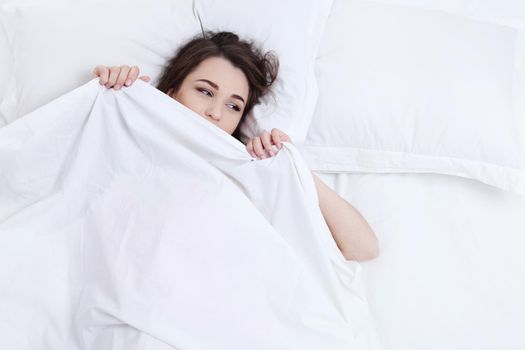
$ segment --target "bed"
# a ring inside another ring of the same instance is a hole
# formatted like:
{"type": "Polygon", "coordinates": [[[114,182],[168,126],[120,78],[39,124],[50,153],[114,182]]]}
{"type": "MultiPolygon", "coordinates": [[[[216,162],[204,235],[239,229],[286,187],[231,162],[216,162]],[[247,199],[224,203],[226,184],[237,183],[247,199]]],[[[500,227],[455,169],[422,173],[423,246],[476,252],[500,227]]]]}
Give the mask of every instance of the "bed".
{"type": "MultiPolygon", "coordinates": [[[[255,22],[251,9],[237,1],[219,7],[216,1],[162,1],[147,9],[150,22],[142,18],[145,9],[136,1],[129,11],[130,20],[142,24],[134,29],[118,18],[114,35],[101,43],[100,51],[83,51],[83,47],[96,47],[89,38],[103,33],[88,21],[83,22],[70,11],[78,5],[87,19],[97,15],[96,1],[82,3],[54,1],[43,3],[3,1],[0,80],[0,126],[8,124],[86,82],[95,63],[121,64],[131,56],[151,76],[156,77],[176,43],[200,30],[200,26],[235,30],[260,40],[281,54],[283,81],[276,87],[278,109],[268,100],[256,108],[252,118],[243,129],[247,136],[276,127],[288,132],[310,169],[359,211],[373,228],[380,242],[380,257],[360,263],[370,315],[381,350],[456,349],[516,350],[525,348],[525,263],[522,257],[525,235],[525,8],[520,1],[499,1],[337,0],[331,1],[253,2],[258,14],[268,14],[271,24],[255,22]],[[61,32],[61,26],[45,26],[65,14],[72,15],[63,25],[73,27],[79,36],[75,37],[61,32]],[[225,20],[233,8],[245,15],[245,19],[225,20]],[[64,55],[64,46],[76,53],[76,61],[64,55]],[[272,6],[282,6],[278,15],[271,16],[272,6]],[[170,15],[182,19],[172,25],[170,15]],[[49,35],[55,35],[53,41],[45,41],[49,35]],[[42,72],[42,61],[49,68],[42,72]]],[[[99,20],[110,20],[111,11],[99,20]]],[[[118,7],[118,0],[108,6],[118,7]]]]}
{"type": "Polygon", "coordinates": [[[381,256],[376,260],[362,263],[371,312],[385,349],[519,349],[524,345],[523,328],[524,265],[521,258],[523,241],[525,204],[523,196],[506,193],[471,180],[439,174],[337,174],[321,173],[320,177],[331,185],[369,220],[380,240],[381,256]]]}
{"type": "MultiPolygon", "coordinates": [[[[320,95],[304,146],[304,155],[313,169],[361,212],[375,229],[380,241],[381,255],[377,260],[362,263],[371,311],[385,349],[519,349],[525,346],[523,321],[524,269],[520,252],[525,231],[523,192],[517,182],[500,184],[481,163],[503,164],[513,149],[523,155],[524,128],[523,55],[523,5],[516,2],[436,2],[410,1],[336,2],[326,27],[317,62],[320,95]],[[519,133],[509,138],[499,133],[504,122],[519,133]],[[497,149],[514,136],[516,141],[514,146],[497,149]],[[339,38],[344,34],[346,38],[346,49],[339,38]],[[506,104],[495,101],[505,95],[506,104]],[[466,164],[467,159],[479,162],[466,164]]],[[[523,160],[521,155],[507,163],[510,169],[523,170],[523,160]]]]}

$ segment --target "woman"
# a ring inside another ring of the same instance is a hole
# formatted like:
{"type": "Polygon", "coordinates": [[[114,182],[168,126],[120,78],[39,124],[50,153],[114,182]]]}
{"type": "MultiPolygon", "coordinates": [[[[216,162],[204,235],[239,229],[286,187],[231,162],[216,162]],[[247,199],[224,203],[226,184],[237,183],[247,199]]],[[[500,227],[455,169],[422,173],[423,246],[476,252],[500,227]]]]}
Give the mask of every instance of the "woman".
{"type": "MultiPolygon", "coordinates": [[[[251,42],[240,40],[236,34],[229,32],[207,32],[206,34],[195,38],[186,43],[168,63],[159,81],[157,88],[231,135],[241,141],[239,132],[240,126],[251,109],[268,90],[277,77],[278,59],[270,52],[264,54],[251,42]]],[[[372,229],[359,212],[312,173],[318,194],[320,209],[335,241],[345,259],[359,261],[372,259],[378,256],[378,241],[372,229]]],[[[99,77],[100,84],[117,90],[125,86],[130,86],[137,78],[147,82],[151,79],[147,76],[139,76],[139,68],[135,66],[108,67],[100,65],[93,70],[93,77],[99,77]]],[[[289,136],[281,130],[273,128],[270,133],[263,131],[259,136],[247,141],[246,146],[248,152],[254,157],[265,158],[274,156],[282,146],[283,141],[291,142],[289,136]]]]}

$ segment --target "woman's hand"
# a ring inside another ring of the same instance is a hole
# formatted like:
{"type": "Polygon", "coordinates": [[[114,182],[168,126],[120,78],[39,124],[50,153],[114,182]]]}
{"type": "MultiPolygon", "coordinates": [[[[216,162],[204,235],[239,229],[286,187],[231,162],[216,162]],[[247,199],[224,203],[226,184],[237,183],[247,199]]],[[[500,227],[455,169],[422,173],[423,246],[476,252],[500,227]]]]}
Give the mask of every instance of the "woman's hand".
{"type": "MultiPolygon", "coordinates": [[[[99,81],[100,85],[104,85],[108,88],[114,87],[115,91],[119,89],[123,86],[128,86],[132,85],[137,78],[139,74],[139,68],[135,66],[130,67],[126,65],[107,67],[102,65],[98,65],[94,68],[92,76],[93,78],[100,77],[99,81]]],[[[150,80],[149,76],[144,75],[138,78],[146,82],[150,80]]]]}
{"type": "Polygon", "coordinates": [[[282,146],[282,142],[285,141],[292,143],[290,137],[285,133],[277,128],[273,128],[270,133],[265,131],[261,132],[260,136],[250,139],[247,143],[246,148],[249,153],[255,158],[259,157],[263,159],[267,157],[267,153],[270,157],[275,155],[282,146]],[[272,147],[273,145],[277,145],[277,151],[274,151],[272,147]]]}

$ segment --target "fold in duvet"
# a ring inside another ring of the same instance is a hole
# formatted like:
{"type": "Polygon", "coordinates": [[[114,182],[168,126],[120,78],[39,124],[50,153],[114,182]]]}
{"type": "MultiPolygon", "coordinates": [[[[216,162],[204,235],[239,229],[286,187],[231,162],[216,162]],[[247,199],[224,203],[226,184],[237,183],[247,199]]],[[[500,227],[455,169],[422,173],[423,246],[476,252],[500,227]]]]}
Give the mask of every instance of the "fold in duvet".
{"type": "Polygon", "coordinates": [[[97,78],[0,129],[0,348],[13,350],[198,349],[214,350],[279,349],[323,350],[338,349],[376,349],[375,341],[358,262],[346,261],[336,246],[321,213],[311,173],[295,147],[287,142],[276,156],[261,160],[252,159],[241,142],[145,82],[137,80],[133,86],[117,91],[100,86],[97,78]]]}

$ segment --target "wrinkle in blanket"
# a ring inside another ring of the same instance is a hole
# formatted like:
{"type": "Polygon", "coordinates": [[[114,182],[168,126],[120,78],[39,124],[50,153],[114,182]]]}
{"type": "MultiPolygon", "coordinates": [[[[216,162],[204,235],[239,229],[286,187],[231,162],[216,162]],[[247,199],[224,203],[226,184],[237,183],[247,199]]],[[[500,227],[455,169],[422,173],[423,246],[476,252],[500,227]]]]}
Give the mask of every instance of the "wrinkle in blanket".
{"type": "Polygon", "coordinates": [[[107,89],[95,79],[0,129],[0,349],[62,350],[139,349],[300,349],[304,350],[377,349],[362,283],[360,264],[343,259],[321,214],[312,175],[294,145],[286,142],[276,156],[262,160],[252,159],[242,143],[150,85],[138,80],[130,87],[119,90],[107,89]]]}

